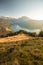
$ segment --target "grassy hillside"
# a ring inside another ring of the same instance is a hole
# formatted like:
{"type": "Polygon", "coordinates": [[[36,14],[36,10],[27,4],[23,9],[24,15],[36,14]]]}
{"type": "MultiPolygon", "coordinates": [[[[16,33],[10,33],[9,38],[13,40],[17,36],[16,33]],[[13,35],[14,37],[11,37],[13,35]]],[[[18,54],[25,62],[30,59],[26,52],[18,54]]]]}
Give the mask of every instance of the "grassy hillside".
{"type": "Polygon", "coordinates": [[[18,34],[18,35],[5,37],[4,38],[0,38],[0,41],[1,43],[6,42],[12,42],[19,41],[27,39],[31,39],[29,38],[31,37],[24,34],[18,34]]]}
{"type": "Polygon", "coordinates": [[[7,43],[9,42],[4,43],[0,43],[0,65],[43,65],[43,38],[41,37],[34,37],[36,38],[32,37],[31,39],[19,41],[13,42],[11,42],[7,43]]]}
{"type": "Polygon", "coordinates": [[[13,23],[10,21],[8,21],[10,20],[5,17],[4,19],[4,17],[0,17],[0,36],[3,36],[11,32],[11,29],[8,27],[13,23]]]}
{"type": "MultiPolygon", "coordinates": [[[[31,33],[29,32],[28,34],[26,31],[20,30],[20,31],[16,32],[15,33],[10,30],[9,27],[12,23],[10,22],[11,20],[8,20],[8,18],[2,18],[0,19],[0,65],[43,65],[43,37],[42,36],[43,36],[43,31],[40,32],[39,37],[36,35],[36,33],[31,33]],[[1,37],[5,37],[5,38],[1,38],[1,37]],[[4,36],[3,35],[4,35],[4,36]]],[[[17,24],[19,24],[22,27],[23,26],[23,27],[27,27],[28,28],[27,25],[28,24],[28,26],[30,25],[30,27],[33,27],[34,24],[36,25],[33,20],[30,19],[28,20],[28,18],[27,18],[24,20],[24,18],[23,18],[23,21],[22,18],[19,19],[18,20],[13,21],[14,22],[16,21],[17,24]],[[32,24],[33,22],[34,24],[32,24]],[[31,26],[31,24],[33,25],[31,26]],[[32,21],[30,22],[30,21],[32,21]],[[22,25],[22,24],[24,24],[22,25]],[[26,26],[25,25],[26,25],[26,26]]],[[[42,26],[40,25],[42,30],[42,26]]],[[[39,26],[38,28],[40,28],[39,26]]],[[[38,23],[37,26],[38,26],[38,23]]],[[[41,22],[41,21],[40,21],[41,22]]],[[[37,23],[37,22],[36,23],[37,23]]]]}

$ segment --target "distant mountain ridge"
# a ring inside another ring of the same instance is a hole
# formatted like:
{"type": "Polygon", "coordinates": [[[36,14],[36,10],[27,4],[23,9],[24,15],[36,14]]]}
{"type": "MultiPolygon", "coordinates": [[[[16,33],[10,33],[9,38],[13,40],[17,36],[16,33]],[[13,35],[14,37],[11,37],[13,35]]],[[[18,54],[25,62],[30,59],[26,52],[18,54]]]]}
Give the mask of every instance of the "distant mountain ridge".
{"type": "Polygon", "coordinates": [[[11,21],[14,23],[12,24],[16,24],[22,27],[22,28],[33,29],[39,29],[43,30],[43,20],[32,20],[32,19],[25,16],[19,18],[18,19],[12,18],[10,18],[10,22],[11,21]]]}
{"type": "MultiPolygon", "coordinates": [[[[4,31],[5,31],[8,32],[12,31],[13,32],[21,30],[26,30],[24,31],[30,32],[35,31],[33,32],[41,31],[42,30],[43,32],[43,20],[32,20],[32,19],[25,16],[23,16],[17,19],[15,18],[8,17],[0,16],[0,28],[3,28],[3,29],[1,29],[0,31],[3,31],[3,30],[4,29],[4,31]]],[[[3,32],[2,32],[2,33],[3,33],[3,32]]]]}

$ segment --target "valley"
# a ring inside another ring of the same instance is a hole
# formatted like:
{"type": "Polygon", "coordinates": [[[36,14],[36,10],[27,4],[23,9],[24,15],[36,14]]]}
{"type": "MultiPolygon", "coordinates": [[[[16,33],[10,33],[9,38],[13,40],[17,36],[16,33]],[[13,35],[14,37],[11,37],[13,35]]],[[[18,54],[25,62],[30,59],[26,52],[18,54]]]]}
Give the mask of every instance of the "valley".
{"type": "Polygon", "coordinates": [[[43,0],[0,0],[0,65],[43,65],[43,0]]]}
{"type": "MultiPolygon", "coordinates": [[[[37,24],[37,28],[36,28],[36,25],[34,25],[34,24],[36,24],[37,22],[35,20],[34,21],[26,17],[22,17],[18,19],[14,19],[14,18],[8,18],[6,17],[4,18],[4,17],[2,17],[0,18],[0,65],[43,65],[43,31],[42,31],[43,26],[41,26],[42,24],[40,24],[40,27],[39,24],[37,24]],[[32,23],[34,23],[33,26],[32,23]],[[35,26],[35,29],[34,29],[34,26],[35,26]],[[41,29],[41,30],[40,30],[41,29]]],[[[42,21],[38,21],[38,22],[42,22],[42,21]]]]}

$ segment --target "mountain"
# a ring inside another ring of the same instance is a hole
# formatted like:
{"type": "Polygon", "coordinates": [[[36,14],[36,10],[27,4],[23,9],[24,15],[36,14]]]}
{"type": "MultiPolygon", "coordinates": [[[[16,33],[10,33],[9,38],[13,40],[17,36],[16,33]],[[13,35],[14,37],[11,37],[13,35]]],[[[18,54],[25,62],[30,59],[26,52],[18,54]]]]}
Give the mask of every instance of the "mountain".
{"type": "Polygon", "coordinates": [[[5,35],[11,32],[12,30],[8,27],[13,23],[9,21],[7,17],[2,17],[4,16],[0,17],[0,36],[3,35],[5,35]]]}
{"type": "Polygon", "coordinates": [[[13,24],[16,24],[22,27],[22,28],[33,29],[38,29],[43,30],[43,20],[32,20],[32,19],[25,16],[22,17],[17,19],[14,18],[9,20],[12,21],[13,24]]]}
{"type": "Polygon", "coordinates": [[[31,29],[39,29],[43,30],[43,20],[37,20],[27,19],[26,16],[23,20],[23,16],[22,18],[18,19],[18,24],[24,28],[31,29]]]}
{"type": "Polygon", "coordinates": [[[43,31],[43,20],[32,20],[32,19],[25,16],[23,16],[17,19],[14,18],[1,16],[0,19],[0,29],[2,26],[3,30],[2,28],[0,31],[3,31],[4,28],[4,31],[8,30],[6,31],[10,32],[8,31],[16,32],[20,30],[23,30],[29,32],[34,32],[39,33],[42,29],[43,31]]]}
{"type": "Polygon", "coordinates": [[[21,30],[24,30],[28,32],[36,32],[38,34],[42,29],[43,31],[43,20],[33,20],[25,16],[22,17],[17,19],[12,18],[14,19],[10,19],[13,23],[13,24],[10,28],[14,30],[13,31],[16,29],[17,31],[17,29],[21,28],[21,30]],[[18,28],[17,28],[18,25],[20,27],[18,28]],[[13,27],[14,28],[12,28],[12,27],[13,27]],[[15,26],[16,26],[16,27],[15,27],[15,26]]]}

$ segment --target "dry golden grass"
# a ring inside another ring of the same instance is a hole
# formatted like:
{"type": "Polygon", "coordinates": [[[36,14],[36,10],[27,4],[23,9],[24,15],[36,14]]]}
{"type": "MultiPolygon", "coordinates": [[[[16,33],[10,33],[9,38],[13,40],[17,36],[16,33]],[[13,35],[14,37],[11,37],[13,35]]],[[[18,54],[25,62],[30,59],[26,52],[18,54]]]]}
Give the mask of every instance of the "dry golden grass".
{"type": "Polygon", "coordinates": [[[0,38],[0,42],[12,42],[19,41],[27,39],[31,38],[30,37],[24,34],[19,34],[15,36],[12,36],[4,38],[0,38]]]}
{"type": "Polygon", "coordinates": [[[1,41],[3,42],[0,42],[0,65],[43,65],[43,37],[31,37],[24,34],[20,34],[18,35],[4,38],[2,38],[0,40],[1,41]],[[5,39],[4,40],[4,41],[1,40],[5,39]],[[4,42],[5,42],[5,43],[4,44],[4,42]]]}

